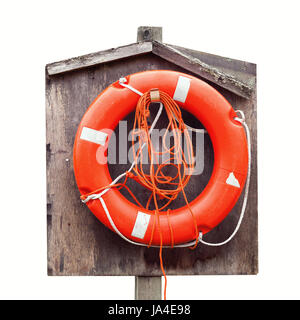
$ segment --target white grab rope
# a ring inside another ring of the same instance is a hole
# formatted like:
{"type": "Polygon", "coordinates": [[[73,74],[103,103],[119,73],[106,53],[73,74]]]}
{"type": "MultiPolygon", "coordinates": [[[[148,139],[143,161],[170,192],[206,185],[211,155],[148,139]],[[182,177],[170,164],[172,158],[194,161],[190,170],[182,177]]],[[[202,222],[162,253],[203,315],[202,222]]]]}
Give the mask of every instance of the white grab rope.
{"type": "Polygon", "coordinates": [[[125,83],[127,83],[127,79],[125,78],[120,78],[119,80],[119,84],[124,87],[129,89],[137,94],[141,96],[144,94],[142,93],[136,89],[131,86],[127,84],[125,83]]]}
{"type": "MultiPolygon", "coordinates": [[[[250,134],[249,127],[246,125],[244,112],[240,110],[236,110],[241,114],[241,118],[236,117],[235,120],[239,121],[243,125],[245,129],[247,138],[248,146],[248,173],[246,182],[244,198],[239,220],[237,225],[234,231],[228,239],[220,243],[209,243],[203,240],[203,235],[200,230],[198,240],[203,244],[210,246],[221,246],[229,242],[235,235],[239,229],[244,216],[245,211],[247,203],[249,188],[250,181],[251,159],[251,147],[250,134]]],[[[102,197],[115,184],[123,177],[132,170],[135,164],[134,160],[129,170],[120,175],[115,179],[112,182],[108,187],[98,194],[94,194],[90,195],[84,200],[81,202],[85,203],[91,200],[99,199],[107,217],[112,227],[117,234],[122,238],[128,242],[139,246],[143,246],[147,247],[149,245],[142,243],[133,241],[124,236],[119,230],[116,226],[111,216],[104,200],[102,197]]],[[[126,78],[120,78],[119,83],[121,86],[125,87],[141,96],[144,94],[129,85],[126,84],[127,80],[126,78]]],[[[190,242],[176,245],[172,246],[162,246],[164,248],[179,248],[190,247],[196,244],[196,240],[190,242]]],[[[154,120],[149,131],[150,135],[154,128],[162,112],[163,106],[160,102],[160,107],[154,120]]],[[[197,129],[187,126],[188,129],[192,131],[198,132],[201,130],[203,133],[203,129],[197,129]]],[[[159,248],[160,246],[151,245],[151,247],[159,248]]],[[[145,147],[146,143],[144,143],[141,148],[141,150],[145,147]]]]}
{"type": "MultiPolygon", "coordinates": [[[[89,195],[86,199],[82,200],[83,203],[85,203],[92,199],[94,200],[99,198],[100,199],[107,191],[111,189],[111,187],[115,184],[123,177],[129,172],[132,171],[133,168],[135,164],[135,162],[134,160],[129,170],[121,174],[110,183],[110,185],[108,185],[106,189],[105,189],[101,192],[102,193],[89,195]]],[[[149,134],[151,134],[162,112],[163,106],[162,102],[161,104],[160,102],[160,107],[154,120],[149,130],[149,134]]],[[[146,143],[144,143],[141,147],[141,151],[145,147],[146,143]]],[[[139,154],[136,160],[138,159],[140,154],[139,154]]]]}
{"type": "MultiPolygon", "coordinates": [[[[99,199],[105,212],[108,219],[115,232],[122,238],[128,242],[139,246],[143,246],[147,247],[148,245],[146,244],[133,241],[124,236],[118,229],[114,223],[113,219],[112,219],[108,209],[104,200],[102,197],[99,197],[99,199]]],[[[196,242],[197,241],[193,241],[193,242],[186,243],[184,244],[174,245],[173,247],[187,247],[193,246],[196,242]]],[[[159,248],[160,246],[155,245],[151,245],[151,247],[159,248]]],[[[173,246],[163,246],[163,248],[173,248],[171,247],[173,246]]]]}
{"type": "MultiPolygon", "coordinates": [[[[84,200],[81,202],[85,203],[91,200],[99,199],[107,217],[111,225],[114,230],[118,235],[129,243],[141,246],[148,246],[147,244],[136,242],[129,239],[122,234],[116,226],[111,216],[104,200],[102,196],[108,191],[110,190],[112,186],[118,182],[121,178],[125,176],[127,172],[130,172],[133,168],[135,164],[134,160],[129,170],[120,175],[105,189],[100,193],[98,194],[94,194],[90,195],[84,200]]],[[[160,102],[160,107],[154,120],[150,128],[149,133],[151,133],[157,122],[162,112],[163,106],[162,102],[161,104],[160,102]]],[[[185,243],[185,244],[174,245],[174,247],[188,247],[194,245],[196,241],[192,241],[194,242],[185,243]]],[[[144,143],[141,148],[141,150],[145,147],[146,143],[144,143]]],[[[171,246],[162,246],[165,248],[171,248],[171,246]]],[[[159,247],[161,246],[157,246],[151,245],[151,247],[159,247]]]]}
{"type": "Polygon", "coordinates": [[[245,121],[245,116],[243,112],[244,111],[238,110],[235,112],[239,112],[241,116],[241,118],[236,117],[235,120],[239,121],[244,127],[246,132],[247,139],[248,153],[248,170],[246,183],[245,187],[245,191],[244,198],[240,215],[240,217],[237,224],[235,229],[231,235],[224,241],[219,243],[210,243],[203,240],[202,237],[203,235],[201,231],[199,234],[199,241],[203,244],[204,244],[208,246],[221,246],[226,244],[233,239],[236,234],[238,231],[242,222],[247,204],[249,190],[251,171],[251,146],[250,131],[248,126],[246,122],[245,121]]]}

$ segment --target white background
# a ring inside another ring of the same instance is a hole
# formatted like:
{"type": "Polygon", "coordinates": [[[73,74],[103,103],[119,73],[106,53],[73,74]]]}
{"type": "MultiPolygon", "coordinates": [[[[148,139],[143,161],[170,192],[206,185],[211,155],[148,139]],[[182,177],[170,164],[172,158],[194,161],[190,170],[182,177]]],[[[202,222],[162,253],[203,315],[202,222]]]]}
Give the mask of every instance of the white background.
{"type": "Polygon", "coordinates": [[[1,1],[0,12],[1,47],[0,52],[0,93],[1,113],[0,136],[1,146],[0,169],[0,298],[39,299],[134,299],[134,277],[46,277],[46,201],[44,67],[47,63],[135,42],[137,27],[141,25],[163,26],[163,42],[247,61],[258,63],[258,109],[259,219],[259,276],[220,276],[168,277],[168,299],[271,299],[300,298],[300,274],[299,239],[300,229],[299,190],[299,120],[300,112],[299,97],[300,65],[299,34],[300,30],[298,1],[180,1],[174,0],[154,1],[74,1],[1,1]]]}

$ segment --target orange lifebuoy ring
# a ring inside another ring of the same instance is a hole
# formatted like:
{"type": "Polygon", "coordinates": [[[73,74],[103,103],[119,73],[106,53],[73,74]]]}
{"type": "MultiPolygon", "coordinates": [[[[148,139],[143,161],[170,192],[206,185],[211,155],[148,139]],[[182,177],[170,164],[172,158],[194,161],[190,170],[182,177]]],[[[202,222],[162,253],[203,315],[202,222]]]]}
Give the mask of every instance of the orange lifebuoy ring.
{"type": "MultiPolygon", "coordinates": [[[[126,77],[127,84],[143,93],[153,88],[157,88],[171,96],[181,107],[194,115],[205,127],[212,141],[214,153],[214,168],[209,182],[203,191],[190,205],[196,219],[199,231],[205,234],[219,224],[227,215],[235,205],[243,189],[247,177],[248,159],[247,140],[245,132],[241,123],[235,119],[237,115],[227,100],[215,89],[203,81],[187,74],[165,70],[139,72],[126,77]]],[[[74,169],[76,181],[81,194],[89,193],[96,189],[109,185],[112,181],[106,162],[102,164],[99,160],[105,156],[111,133],[122,119],[135,109],[139,96],[134,92],[115,82],[100,94],[89,107],[82,119],[77,132],[74,145],[74,169]]],[[[129,201],[116,189],[111,189],[102,196],[113,220],[118,229],[126,238],[139,243],[149,243],[155,218],[154,212],[142,209],[129,201]]],[[[163,240],[164,245],[171,245],[170,224],[173,230],[173,239],[175,244],[185,243],[195,239],[194,222],[186,206],[171,211],[169,215],[169,222],[166,215],[160,215],[160,227],[164,235],[163,240]]],[[[92,200],[87,203],[88,207],[100,221],[110,229],[114,231],[100,201],[92,200]]],[[[155,228],[151,244],[160,245],[160,233],[155,228]]]]}

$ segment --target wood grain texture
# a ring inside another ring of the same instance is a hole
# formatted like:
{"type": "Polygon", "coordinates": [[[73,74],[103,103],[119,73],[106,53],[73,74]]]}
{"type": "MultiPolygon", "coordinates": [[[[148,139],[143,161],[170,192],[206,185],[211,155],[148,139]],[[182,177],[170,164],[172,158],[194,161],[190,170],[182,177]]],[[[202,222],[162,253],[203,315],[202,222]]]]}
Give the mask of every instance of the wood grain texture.
{"type": "Polygon", "coordinates": [[[142,42],[140,43],[136,43],[125,46],[120,47],[98,52],[69,59],[49,64],[46,67],[49,75],[53,75],[63,73],[88,67],[107,62],[123,59],[128,57],[137,55],[147,53],[152,51],[152,42],[142,42]]]}
{"type": "MultiPolygon", "coordinates": [[[[164,59],[176,64],[189,71],[194,73],[203,78],[207,80],[217,84],[224,88],[225,88],[234,93],[245,98],[251,98],[253,91],[253,84],[245,83],[239,79],[233,74],[225,73],[220,69],[214,67],[202,61],[197,57],[188,49],[183,51],[180,47],[172,46],[160,43],[161,42],[153,41],[153,53],[159,56],[164,59]]],[[[222,57],[220,61],[224,60],[222,57]]]]}
{"type": "Polygon", "coordinates": [[[238,95],[247,99],[251,98],[255,88],[255,81],[256,67],[254,64],[233,59],[226,58],[189,49],[177,46],[161,43],[162,29],[157,27],[140,27],[138,30],[138,41],[145,41],[129,45],[98,52],[49,64],[46,67],[48,74],[51,75],[60,74],[93,66],[135,56],[151,52],[158,56],[183,68],[238,95]]]}
{"type": "Polygon", "coordinates": [[[226,57],[223,57],[216,55],[182,47],[169,44],[164,44],[167,46],[175,49],[185,55],[191,56],[194,58],[196,58],[206,64],[213,67],[219,71],[223,72],[227,76],[229,75],[238,80],[248,85],[251,89],[251,91],[255,91],[256,69],[256,64],[226,57]]]}
{"type": "Polygon", "coordinates": [[[135,300],[161,300],[162,296],[162,284],[161,277],[155,276],[148,277],[146,276],[139,276],[135,277],[135,300]]]}
{"type": "Polygon", "coordinates": [[[157,41],[162,42],[162,27],[141,26],[140,26],[138,29],[137,34],[137,40],[138,42],[149,41],[153,41],[153,40],[157,41]]]}
{"type": "MultiPolygon", "coordinates": [[[[73,172],[72,149],[78,125],[87,108],[98,94],[110,84],[125,75],[145,70],[168,69],[196,75],[190,71],[157,56],[151,53],[102,64],[79,70],[51,76],[47,73],[46,80],[47,147],[47,210],[48,232],[48,274],[57,276],[74,275],[89,276],[106,275],[161,276],[158,253],[158,249],[137,247],[126,242],[100,223],[79,199],[79,192],[76,185],[73,172]]],[[[258,270],[257,239],[257,170],[256,147],[256,103],[255,86],[251,97],[246,99],[227,90],[225,88],[208,81],[213,86],[227,98],[234,108],[244,110],[251,132],[252,140],[252,160],[251,179],[248,204],[243,223],[236,237],[227,245],[217,248],[199,245],[196,250],[184,249],[164,249],[163,253],[166,272],[170,275],[217,274],[256,274],[258,270]]],[[[209,178],[213,162],[213,153],[209,136],[205,134],[205,158],[204,171],[200,178],[191,180],[188,190],[189,198],[197,196],[209,178]]],[[[206,240],[216,242],[223,240],[234,230],[241,207],[241,198],[235,207],[223,222],[206,236],[206,240]]],[[[112,164],[109,168],[112,176],[116,176],[124,167],[112,164]]],[[[197,125],[197,121],[187,115],[190,125],[197,125]]],[[[136,195],[143,198],[143,192],[140,188],[136,195]]],[[[182,203],[179,198],[177,205],[182,203]]]]}

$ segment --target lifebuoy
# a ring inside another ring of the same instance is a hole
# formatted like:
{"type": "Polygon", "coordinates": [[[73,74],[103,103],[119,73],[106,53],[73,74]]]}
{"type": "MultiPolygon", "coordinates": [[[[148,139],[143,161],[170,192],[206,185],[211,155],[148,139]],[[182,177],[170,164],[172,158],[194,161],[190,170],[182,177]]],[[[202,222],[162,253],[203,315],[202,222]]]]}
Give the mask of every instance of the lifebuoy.
{"type": "MultiPolygon", "coordinates": [[[[234,206],[242,192],[247,177],[248,159],[247,138],[242,124],[235,119],[237,115],[227,100],[216,90],[202,80],[186,74],[165,70],[141,72],[127,76],[126,83],[142,93],[154,88],[164,91],[176,101],[178,105],[194,115],[205,127],[212,141],[214,153],[214,168],[209,182],[203,191],[190,205],[196,219],[199,230],[204,234],[208,232],[220,223],[228,214],[234,206]]],[[[74,169],[76,181],[81,195],[111,184],[112,180],[106,163],[101,164],[99,160],[105,156],[111,133],[122,119],[135,109],[139,96],[134,92],[122,86],[118,81],[112,84],[97,97],[85,113],[79,125],[74,144],[74,169]]],[[[110,213],[111,217],[121,234],[133,241],[145,244],[149,243],[155,218],[153,211],[142,209],[129,201],[116,189],[111,189],[102,196],[110,213]]],[[[170,211],[169,219],[164,215],[160,215],[160,227],[163,233],[163,245],[171,245],[170,224],[173,230],[173,239],[175,244],[185,243],[195,239],[195,232],[193,219],[186,206],[170,211]]],[[[87,203],[89,208],[102,223],[112,230],[114,229],[106,214],[101,202],[97,200],[92,200],[87,203]]],[[[151,244],[160,245],[160,234],[156,227],[151,244]]]]}

